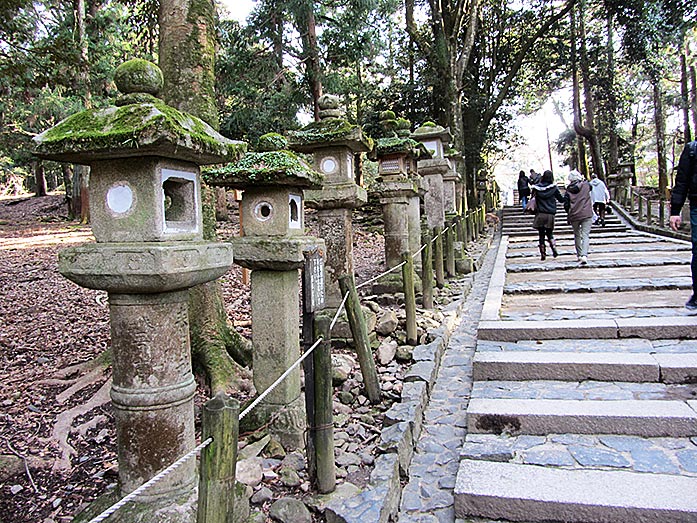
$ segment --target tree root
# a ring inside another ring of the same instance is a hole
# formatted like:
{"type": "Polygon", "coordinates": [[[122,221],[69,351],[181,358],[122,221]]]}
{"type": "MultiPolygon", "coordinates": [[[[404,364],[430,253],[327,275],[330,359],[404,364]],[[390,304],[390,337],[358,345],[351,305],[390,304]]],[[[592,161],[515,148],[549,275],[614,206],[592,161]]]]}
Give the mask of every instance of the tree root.
{"type": "Polygon", "coordinates": [[[76,451],[68,442],[68,438],[71,432],[80,431],[82,427],[89,426],[83,430],[89,430],[90,425],[94,421],[89,421],[77,427],[73,427],[73,423],[77,418],[110,401],[110,395],[111,379],[107,379],[100,388],[88,401],[61,413],[57,417],[51,435],[51,440],[55,441],[60,452],[61,456],[53,463],[52,472],[68,472],[72,470],[71,457],[76,455],[76,451]]]}

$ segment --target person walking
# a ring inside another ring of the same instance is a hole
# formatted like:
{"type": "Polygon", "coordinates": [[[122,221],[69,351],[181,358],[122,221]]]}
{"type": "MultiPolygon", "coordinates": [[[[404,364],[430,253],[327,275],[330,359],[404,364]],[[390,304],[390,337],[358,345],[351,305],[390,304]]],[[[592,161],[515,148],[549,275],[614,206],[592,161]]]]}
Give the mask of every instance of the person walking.
{"type": "Polygon", "coordinates": [[[532,186],[533,195],[536,200],[536,209],[532,227],[538,230],[539,238],[539,248],[541,260],[546,260],[546,252],[545,237],[549,243],[554,258],[558,256],[558,252],[556,248],[556,242],[553,236],[554,223],[557,206],[557,201],[561,202],[565,201],[554,181],[554,177],[552,171],[546,170],[542,175],[540,183],[532,186]]]}
{"type": "Polygon", "coordinates": [[[529,181],[530,185],[535,185],[540,183],[541,179],[541,175],[531,168],[530,171],[529,181]]]}
{"type": "Polygon", "coordinates": [[[583,175],[576,170],[571,170],[568,176],[569,185],[567,186],[566,193],[564,197],[564,206],[567,213],[567,218],[573,229],[575,242],[575,248],[578,262],[582,265],[587,265],[588,259],[590,232],[593,219],[593,208],[591,196],[591,184],[584,179],[583,175]]]}
{"type": "Polygon", "coordinates": [[[524,171],[522,169],[519,173],[519,177],[517,183],[518,192],[520,201],[523,211],[525,211],[528,200],[531,193],[529,180],[524,171]]]}
{"type": "Polygon", "coordinates": [[[605,225],[606,207],[610,199],[610,194],[604,182],[598,178],[596,174],[593,173],[590,181],[591,189],[591,198],[593,210],[598,215],[598,222],[603,228],[605,225]]]}
{"type": "Polygon", "coordinates": [[[685,145],[679,160],[674,186],[671,193],[670,210],[670,227],[676,232],[683,221],[680,214],[685,201],[689,198],[690,208],[690,217],[692,252],[691,266],[692,288],[692,295],[685,305],[687,309],[692,311],[697,310],[697,141],[693,141],[685,145]]]}

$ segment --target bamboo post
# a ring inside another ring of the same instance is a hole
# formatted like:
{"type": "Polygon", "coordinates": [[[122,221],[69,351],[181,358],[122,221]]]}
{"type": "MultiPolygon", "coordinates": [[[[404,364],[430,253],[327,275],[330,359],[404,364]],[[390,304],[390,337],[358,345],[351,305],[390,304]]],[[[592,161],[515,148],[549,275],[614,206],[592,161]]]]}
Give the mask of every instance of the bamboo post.
{"type": "Polygon", "coordinates": [[[219,393],[206,403],[203,410],[202,439],[214,439],[201,453],[198,499],[197,523],[227,523],[233,521],[235,476],[239,430],[239,401],[223,393],[219,393]]]}
{"type": "Polygon", "coordinates": [[[342,295],[348,294],[348,298],[346,302],[346,310],[355,345],[356,351],[364,381],[367,395],[372,404],[381,402],[381,393],[376,368],[371,349],[367,327],[363,313],[360,307],[360,303],[352,275],[344,275],[339,278],[339,283],[342,295]]]}
{"type": "Polygon", "coordinates": [[[445,244],[446,272],[449,277],[455,277],[455,263],[454,240],[454,230],[452,226],[455,222],[451,222],[451,224],[448,228],[445,234],[445,244]]]}
{"type": "Polygon", "coordinates": [[[651,200],[647,197],[646,204],[646,213],[647,225],[651,225],[653,220],[652,219],[652,204],[651,200]]]}
{"type": "Polygon", "coordinates": [[[432,238],[430,229],[427,227],[422,227],[422,243],[424,247],[421,254],[422,264],[422,306],[426,309],[434,309],[433,290],[433,263],[431,242],[432,238]]]}
{"type": "Polygon", "coordinates": [[[315,402],[314,415],[314,423],[312,427],[315,453],[315,469],[318,492],[325,494],[334,491],[336,486],[336,471],[333,426],[333,404],[330,324],[332,320],[327,316],[322,315],[315,318],[315,339],[324,338],[315,349],[313,353],[314,381],[314,398],[315,402]]]}
{"type": "Polygon", "coordinates": [[[433,236],[435,237],[434,260],[436,283],[438,288],[443,288],[445,283],[443,251],[443,242],[442,227],[436,226],[433,230],[433,236]]]}
{"type": "Polygon", "coordinates": [[[408,251],[402,254],[402,260],[404,264],[402,268],[403,284],[405,300],[406,322],[407,343],[413,346],[417,345],[416,303],[414,284],[414,266],[413,259],[408,251]]]}
{"type": "Polygon", "coordinates": [[[643,220],[643,202],[642,204],[643,197],[639,195],[638,198],[638,220],[641,221],[643,220]]]}

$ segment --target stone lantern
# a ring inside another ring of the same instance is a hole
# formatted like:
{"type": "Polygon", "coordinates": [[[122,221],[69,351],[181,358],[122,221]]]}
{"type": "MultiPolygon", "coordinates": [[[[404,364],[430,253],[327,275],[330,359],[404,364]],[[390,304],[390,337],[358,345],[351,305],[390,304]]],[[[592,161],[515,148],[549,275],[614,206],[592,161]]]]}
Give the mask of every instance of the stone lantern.
{"type": "MultiPolygon", "coordinates": [[[[90,214],[96,242],[63,250],[59,255],[59,272],[81,286],[108,291],[113,355],[113,382],[111,393],[118,442],[119,488],[122,495],[133,490],[195,447],[193,397],[196,387],[191,368],[187,304],[189,287],[213,280],[224,274],[232,263],[232,247],[228,244],[203,241],[199,166],[238,158],[246,149],[246,144],[225,139],[200,119],[171,108],[155,97],[163,83],[160,68],[143,60],[131,60],[116,69],[115,83],[123,94],[112,107],[86,110],[66,119],[35,137],[37,157],[90,165],[90,214]]],[[[150,500],[168,500],[193,491],[196,480],[194,459],[189,461],[148,490],[143,497],[150,500]]],[[[162,521],[193,521],[186,510],[175,511],[162,521]]]]}
{"type": "Polygon", "coordinates": [[[314,154],[314,169],[324,175],[324,183],[321,189],[307,190],[305,194],[307,205],[318,210],[320,236],[325,240],[327,250],[325,286],[327,307],[337,308],[340,304],[341,298],[338,281],[340,275],[353,275],[353,240],[352,217],[353,209],[367,203],[367,193],[361,185],[362,179],[360,154],[372,150],[372,140],[363,134],[360,126],[348,122],[339,108],[339,97],[324,94],[319,100],[321,121],[311,123],[300,130],[288,132],[290,148],[294,151],[314,154]]]}
{"type": "Polygon", "coordinates": [[[426,192],[424,196],[424,207],[428,225],[430,229],[438,227],[443,228],[445,221],[445,213],[443,179],[452,170],[450,162],[445,156],[445,147],[453,139],[450,131],[432,122],[426,122],[412,134],[412,138],[422,143],[432,155],[432,159],[423,159],[418,162],[419,174],[424,178],[426,185],[426,192]]]}
{"type": "MultiPolygon", "coordinates": [[[[429,153],[422,144],[409,137],[409,121],[403,119],[395,120],[393,111],[383,111],[381,123],[387,136],[377,139],[371,157],[378,161],[378,177],[374,191],[378,196],[383,207],[383,217],[385,232],[385,258],[387,267],[393,267],[401,262],[401,255],[405,252],[414,253],[419,250],[421,242],[420,211],[419,196],[424,192],[421,186],[422,180],[418,175],[417,160],[430,157],[429,153]]],[[[420,266],[420,257],[416,257],[415,264],[420,266]]]]}
{"type": "MultiPolygon", "coordinates": [[[[324,244],[322,240],[304,235],[304,203],[303,190],[322,187],[322,176],[311,169],[291,151],[270,149],[287,145],[281,135],[268,134],[261,138],[260,145],[267,151],[248,154],[238,163],[207,172],[206,179],[211,185],[244,190],[239,210],[244,235],[232,240],[235,251],[235,263],[251,270],[251,298],[254,384],[259,394],[269,388],[300,356],[298,269],[303,266],[306,251],[324,251],[324,244]]],[[[269,394],[252,412],[253,426],[270,422],[269,430],[287,450],[303,447],[305,428],[304,402],[301,396],[300,369],[296,369],[269,394]]]]}

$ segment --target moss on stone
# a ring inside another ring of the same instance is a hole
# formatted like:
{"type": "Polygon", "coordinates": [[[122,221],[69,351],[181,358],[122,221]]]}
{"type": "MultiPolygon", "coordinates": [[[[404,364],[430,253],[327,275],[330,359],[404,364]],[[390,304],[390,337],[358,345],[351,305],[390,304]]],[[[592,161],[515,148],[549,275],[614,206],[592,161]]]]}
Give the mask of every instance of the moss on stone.
{"type": "Polygon", "coordinates": [[[160,101],[99,109],[90,109],[71,116],[34,138],[36,145],[36,154],[41,157],[55,159],[69,159],[99,154],[115,157],[123,156],[128,150],[136,151],[149,145],[149,152],[155,146],[168,144],[175,145],[180,152],[218,156],[217,162],[239,158],[246,150],[246,143],[233,141],[223,137],[201,119],[179,111],[160,101]]]}
{"type": "Polygon", "coordinates": [[[164,80],[161,69],[151,62],[141,59],[132,59],[122,64],[115,70],[114,77],[114,81],[120,92],[124,94],[135,93],[147,93],[153,95],[157,95],[160,91],[164,83],[164,80]]]}
{"type": "Polygon", "coordinates": [[[259,137],[257,144],[257,150],[261,152],[280,151],[288,148],[288,142],[287,138],[280,134],[271,132],[273,133],[267,133],[259,137]]]}
{"type": "Polygon", "coordinates": [[[203,174],[204,181],[212,185],[239,188],[264,185],[284,185],[300,187],[321,187],[324,177],[312,169],[295,154],[289,151],[281,151],[253,152],[244,156],[239,162],[214,169],[207,169],[203,174]]]}
{"type": "Polygon", "coordinates": [[[311,123],[300,130],[296,131],[290,131],[288,135],[291,144],[309,144],[330,143],[334,141],[350,139],[360,141],[368,141],[369,145],[372,145],[372,140],[362,135],[360,127],[343,119],[328,119],[321,121],[311,123]]]}
{"type": "Polygon", "coordinates": [[[388,138],[377,139],[373,157],[378,158],[384,155],[402,153],[409,154],[417,158],[430,158],[430,155],[425,148],[422,143],[408,137],[392,137],[388,138]]]}

